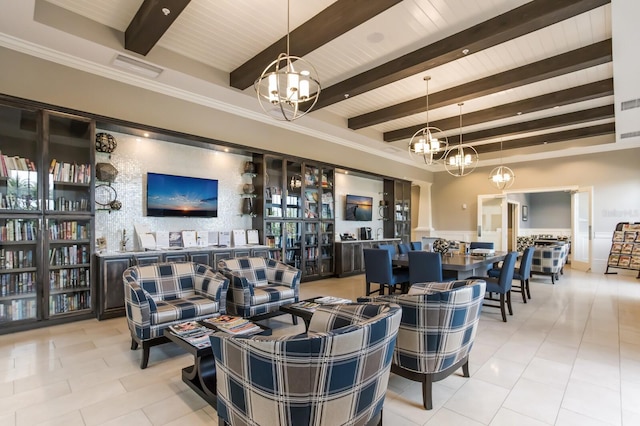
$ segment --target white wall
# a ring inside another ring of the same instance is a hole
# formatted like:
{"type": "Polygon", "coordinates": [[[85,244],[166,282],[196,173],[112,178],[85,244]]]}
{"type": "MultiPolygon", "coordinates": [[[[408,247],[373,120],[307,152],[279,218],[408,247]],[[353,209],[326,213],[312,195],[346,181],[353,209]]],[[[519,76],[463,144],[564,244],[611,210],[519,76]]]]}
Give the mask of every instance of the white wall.
{"type": "Polygon", "coordinates": [[[115,166],[119,172],[113,185],[123,206],[120,211],[96,211],[96,237],[106,237],[108,251],[119,250],[119,242],[124,229],[129,239],[126,249],[131,250],[138,247],[134,238],[134,223],[144,224],[152,231],[160,230],[169,231],[196,230],[218,231],[251,228],[251,217],[241,215],[241,195],[244,182],[241,175],[245,161],[250,161],[250,157],[215,151],[203,148],[188,146],[157,140],[141,138],[114,132],[107,132],[115,136],[118,144],[116,149],[111,155],[96,153],[96,162],[109,162],[115,166]],[[219,181],[218,218],[145,217],[146,172],[153,172],[214,179],[219,181]]]}
{"type": "Polygon", "coordinates": [[[336,183],[335,190],[336,233],[336,237],[339,242],[339,234],[347,233],[352,234],[359,239],[358,228],[363,227],[371,227],[373,239],[377,235],[382,237],[382,231],[383,223],[378,208],[379,204],[382,199],[383,185],[383,180],[376,178],[366,178],[350,174],[336,173],[335,178],[336,183]],[[368,196],[373,197],[373,204],[372,221],[345,221],[345,199],[347,194],[353,195],[368,196]]]}

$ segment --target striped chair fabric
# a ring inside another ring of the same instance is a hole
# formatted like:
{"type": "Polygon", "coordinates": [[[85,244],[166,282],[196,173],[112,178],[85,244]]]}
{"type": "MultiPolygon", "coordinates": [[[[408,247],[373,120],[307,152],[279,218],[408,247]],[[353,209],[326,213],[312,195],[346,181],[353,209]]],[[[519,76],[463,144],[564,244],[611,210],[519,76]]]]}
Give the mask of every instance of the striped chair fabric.
{"type": "Polygon", "coordinates": [[[177,262],[173,263],[160,263],[141,266],[132,266],[124,271],[123,278],[125,289],[125,304],[127,321],[133,339],[132,346],[134,350],[138,343],[143,343],[143,356],[141,367],[145,369],[148,358],[148,347],[146,343],[163,336],[163,331],[170,326],[183,322],[217,316],[226,312],[226,299],[229,280],[206,265],[189,262],[177,262]]]}
{"type": "Polygon", "coordinates": [[[386,303],[352,304],[321,307],[313,314],[308,333],[285,336],[256,336],[245,338],[217,332],[211,338],[213,352],[216,359],[218,424],[243,425],[364,425],[381,413],[387,388],[392,355],[400,322],[401,310],[399,306],[386,303]]]}
{"type": "Polygon", "coordinates": [[[301,271],[282,262],[261,257],[243,257],[237,258],[220,260],[218,264],[218,271],[231,281],[229,285],[230,290],[227,299],[227,310],[228,314],[250,317],[277,311],[281,305],[293,303],[299,301],[299,286],[301,275],[301,271]]]}
{"type": "Polygon", "coordinates": [[[426,409],[432,409],[431,392],[431,382],[441,380],[462,366],[468,378],[468,357],[476,335],[481,310],[485,294],[486,284],[484,280],[460,280],[444,282],[422,283],[412,285],[407,295],[386,295],[373,298],[360,298],[359,301],[373,300],[393,303],[402,306],[402,319],[398,334],[398,340],[394,351],[392,371],[411,379],[423,382],[423,404],[426,409]]]}

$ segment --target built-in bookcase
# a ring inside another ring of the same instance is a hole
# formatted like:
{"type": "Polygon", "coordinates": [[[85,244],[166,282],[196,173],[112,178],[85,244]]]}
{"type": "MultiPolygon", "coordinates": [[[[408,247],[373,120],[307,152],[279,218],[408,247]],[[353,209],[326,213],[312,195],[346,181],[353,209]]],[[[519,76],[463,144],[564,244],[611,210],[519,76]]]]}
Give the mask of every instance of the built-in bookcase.
{"type": "Polygon", "coordinates": [[[301,270],[303,280],[319,279],[334,274],[334,228],[335,224],[334,183],[334,168],[325,165],[268,155],[255,157],[254,161],[258,168],[256,187],[257,201],[257,215],[252,226],[259,230],[262,243],[269,247],[269,257],[282,261],[301,270]]]}
{"type": "Polygon", "coordinates": [[[90,119],[7,103],[0,103],[0,213],[0,333],[29,328],[45,323],[93,317],[91,270],[94,225],[92,181],[94,158],[94,124],[90,119]]]}

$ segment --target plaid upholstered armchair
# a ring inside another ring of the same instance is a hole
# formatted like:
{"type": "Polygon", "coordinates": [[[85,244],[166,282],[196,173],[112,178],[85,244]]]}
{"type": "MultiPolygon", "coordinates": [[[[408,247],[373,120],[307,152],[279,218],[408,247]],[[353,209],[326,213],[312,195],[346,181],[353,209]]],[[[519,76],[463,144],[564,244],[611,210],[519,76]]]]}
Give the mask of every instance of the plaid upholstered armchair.
{"type": "Polygon", "coordinates": [[[178,323],[217,316],[226,312],[226,297],[229,280],[208,266],[191,262],[175,262],[130,267],[123,272],[125,291],[126,316],[132,339],[131,349],[135,350],[142,344],[143,353],[140,366],[143,369],[147,367],[150,347],[167,341],[163,334],[165,328],[178,323]]]}
{"type": "Polygon", "coordinates": [[[568,255],[569,245],[557,245],[542,246],[536,246],[532,260],[531,271],[532,274],[536,274],[549,275],[553,284],[555,284],[555,280],[559,278],[559,275],[562,271],[568,255]]]}
{"type": "Polygon", "coordinates": [[[470,351],[474,341],[485,294],[486,284],[484,280],[462,280],[456,281],[413,284],[407,295],[386,295],[373,298],[360,298],[359,301],[370,300],[385,301],[402,306],[402,319],[393,356],[392,372],[406,378],[422,383],[423,404],[426,409],[432,409],[432,383],[446,378],[462,366],[464,377],[469,377],[468,363],[470,351]]]}
{"type": "Polygon", "coordinates": [[[230,280],[230,290],[227,297],[227,312],[233,315],[248,317],[276,312],[281,305],[293,303],[299,301],[299,286],[301,275],[301,271],[286,264],[272,259],[266,259],[262,257],[243,257],[230,259],[220,260],[218,264],[218,271],[230,280]]]}
{"type": "Polygon", "coordinates": [[[275,426],[286,425],[328,425],[364,425],[377,421],[381,424],[382,409],[387,388],[391,358],[400,322],[401,310],[399,306],[387,303],[369,303],[328,306],[321,307],[314,313],[307,333],[280,337],[260,336],[244,338],[216,332],[211,338],[213,352],[216,360],[218,424],[275,426]]]}

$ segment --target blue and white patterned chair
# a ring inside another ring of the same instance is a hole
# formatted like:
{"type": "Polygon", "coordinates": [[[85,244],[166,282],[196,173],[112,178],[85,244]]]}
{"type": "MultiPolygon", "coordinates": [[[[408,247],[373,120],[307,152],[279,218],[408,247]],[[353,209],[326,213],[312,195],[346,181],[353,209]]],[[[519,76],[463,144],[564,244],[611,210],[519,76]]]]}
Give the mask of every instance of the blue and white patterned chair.
{"type": "Polygon", "coordinates": [[[399,306],[387,303],[369,303],[322,306],[312,316],[308,333],[278,337],[260,336],[245,338],[217,332],[211,338],[213,352],[216,360],[218,424],[275,426],[286,425],[365,425],[379,418],[381,423],[382,409],[387,388],[393,350],[400,322],[401,310],[399,306]]]}
{"type": "Polygon", "coordinates": [[[297,302],[299,298],[299,287],[301,275],[301,271],[282,262],[261,257],[243,257],[237,258],[220,260],[218,264],[218,271],[230,280],[229,290],[227,298],[227,310],[229,314],[245,317],[252,317],[277,312],[280,306],[297,302]]]}
{"type": "Polygon", "coordinates": [[[462,366],[464,377],[469,377],[468,361],[470,352],[475,338],[486,289],[486,283],[482,280],[460,280],[456,281],[413,284],[406,295],[386,295],[373,298],[360,298],[359,301],[371,300],[388,302],[400,305],[402,309],[402,319],[393,356],[392,372],[406,378],[422,383],[423,403],[426,410],[433,409],[432,398],[432,383],[444,379],[462,366]]]}
{"type": "Polygon", "coordinates": [[[536,246],[532,260],[531,271],[532,274],[540,274],[552,276],[551,277],[552,284],[555,284],[555,280],[559,279],[559,275],[563,269],[567,256],[569,246],[561,245],[550,245],[546,246],[536,246]]]}
{"type": "Polygon", "coordinates": [[[147,367],[150,347],[168,341],[163,335],[164,330],[174,324],[217,316],[226,312],[226,298],[229,280],[206,265],[189,262],[176,262],[174,263],[160,263],[141,266],[132,266],[124,271],[123,278],[125,289],[125,304],[127,321],[132,337],[131,350],[137,349],[138,345],[142,345],[143,353],[140,365],[142,369],[147,367]]]}

